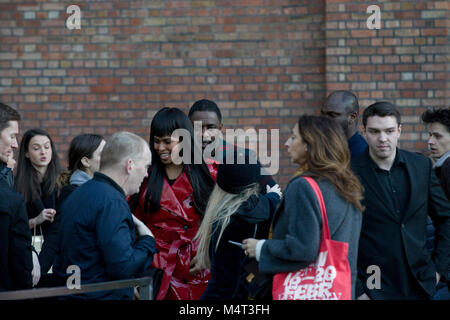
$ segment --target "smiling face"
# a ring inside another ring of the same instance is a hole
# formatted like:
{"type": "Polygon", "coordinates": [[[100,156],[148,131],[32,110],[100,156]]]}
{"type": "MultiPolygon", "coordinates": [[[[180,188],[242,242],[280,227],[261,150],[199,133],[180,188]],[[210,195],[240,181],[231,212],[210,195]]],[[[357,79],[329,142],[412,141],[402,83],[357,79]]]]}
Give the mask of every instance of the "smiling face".
{"type": "Polygon", "coordinates": [[[172,151],[179,143],[180,142],[176,139],[171,137],[172,136],[167,135],[162,137],[154,136],[154,149],[164,165],[168,165],[172,164],[172,160],[171,155],[172,151]]]}
{"type": "Polygon", "coordinates": [[[307,145],[302,138],[299,132],[298,125],[297,123],[293,128],[291,137],[287,140],[285,144],[288,148],[288,152],[290,155],[292,162],[300,165],[301,166],[306,163],[307,159],[307,145]]]}
{"type": "Polygon", "coordinates": [[[446,152],[450,151],[450,133],[447,129],[447,127],[442,124],[438,122],[434,122],[429,125],[429,135],[428,144],[431,152],[431,156],[436,160],[443,156],[446,152]]]}
{"type": "Polygon", "coordinates": [[[372,116],[367,119],[366,127],[364,129],[364,135],[369,146],[369,151],[372,158],[380,160],[391,159],[392,161],[395,157],[396,149],[401,132],[401,125],[399,125],[395,116],[386,116],[382,117],[376,116],[372,116]]]}
{"type": "Polygon", "coordinates": [[[202,149],[205,149],[207,145],[213,142],[214,140],[212,137],[216,135],[214,131],[220,130],[222,129],[222,125],[219,120],[216,113],[212,111],[196,111],[191,115],[190,119],[193,125],[195,125],[195,121],[201,121],[202,125],[202,149]]]}
{"type": "Polygon", "coordinates": [[[0,133],[0,161],[7,163],[9,159],[13,156],[13,150],[18,148],[17,137],[19,130],[19,126],[18,121],[9,121],[7,127],[3,129],[0,133]]]}
{"type": "Polygon", "coordinates": [[[43,167],[47,167],[52,159],[52,152],[51,143],[48,137],[43,135],[35,135],[30,141],[25,156],[30,159],[31,164],[37,169],[43,167]]]}

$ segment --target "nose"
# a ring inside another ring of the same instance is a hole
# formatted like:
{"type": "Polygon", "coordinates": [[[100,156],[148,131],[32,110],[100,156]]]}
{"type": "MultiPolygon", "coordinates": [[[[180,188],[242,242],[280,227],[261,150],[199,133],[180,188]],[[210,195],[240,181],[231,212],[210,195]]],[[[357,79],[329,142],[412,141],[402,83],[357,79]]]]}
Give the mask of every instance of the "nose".
{"type": "Polygon", "coordinates": [[[12,139],[11,147],[14,149],[17,149],[18,147],[18,143],[16,138],[12,139]]]}
{"type": "Polygon", "coordinates": [[[381,132],[379,136],[379,140],[381,141],[385,141],[387,140],[387,136],[385,132],[381,132]]]}
{"type": "Polygon", "coordinates": [[[285,146],[288,147],[289,147],[291,143],[291,139],[293,138],[289,137],[287,141],[285,142],[285,146]]]}
{"type": "Polygon", "coordinates": [[[433,136],[430,136],[429,140],[428,138],[428,144],[430,145],[434,145],[435,144],[435,140],[433,136]]]}

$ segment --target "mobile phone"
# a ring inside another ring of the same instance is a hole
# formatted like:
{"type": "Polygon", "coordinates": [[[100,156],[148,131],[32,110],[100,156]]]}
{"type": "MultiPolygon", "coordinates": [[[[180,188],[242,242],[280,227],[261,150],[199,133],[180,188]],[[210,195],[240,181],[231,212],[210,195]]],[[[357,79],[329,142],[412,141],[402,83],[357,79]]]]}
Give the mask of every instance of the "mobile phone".
{"type": "Polygon", "coordinates": [[[237,242],[229,240],[228,242],[231,244],[233,244],[237,246],[241,247],[242,250],[242,243],[237,242]]]}

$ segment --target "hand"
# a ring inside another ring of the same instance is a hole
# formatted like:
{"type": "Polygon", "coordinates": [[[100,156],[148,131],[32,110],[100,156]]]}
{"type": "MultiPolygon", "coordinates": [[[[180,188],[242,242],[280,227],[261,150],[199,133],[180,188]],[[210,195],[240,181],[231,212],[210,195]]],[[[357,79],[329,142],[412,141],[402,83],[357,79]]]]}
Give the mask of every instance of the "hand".
{"type": "Polygon", "coordinates": [[[33,287],[37,285],[40,279],[41,274],[40,269],[40,265],[37,254],[33,250],[32,255],[33,264],[32,275],[32,282],[33,287]]]}
{"type": "Polygon", "coordinates": [[[134,300],[140,300],[140,296],[139,294],[138,287],[134,287],[134,300]]]}
{"type": "Polygon", "coordinates": [[[255,258],[256,256],[256,247],[257,243],[259,240],[251,238],[243,240],[243,244],[242,249],[243,247],[244,252],[247,256],[251,258],[255,258]]]}
{"type": "Polygon", "coordinates": [[[13,153],[11,153],[10,157],[8,159],[7,163],[7,167],[11,169],[11,170],[15,170],[14,169],[16,165],[16,161],[13,157],[13,153]]]}
{"type": "Polygon", "coordinates": [[[195,257],[191,259],[190,268],[190,272],[189,270],[190,276],[194,276],[194,275],[202,270],[202,269],[198,262],[197,256],[195,256],[195,257]]]}
{"type": "Polygon", "coordinates": [[[154,237],[154,236],[150,230],[143,222],[138,219],[132,214],[133,221],[136,227],[138,236],[141,236],[148,235],[152,237],[154,237]]]}
{"type": "Polygon", "coordinates": [[[355,300],[371,300],[369,296],[365,293],[360,296],[356,298],[358,299],[355,300]]]}
{"type": "Polygon", "coordinates": [[[271,187],[268,185],[266,185],[266,189],[267,193],[273,192],[279,195],[281,199],[282,193],[280,187],[278,184],[276,184],[272,187],[271,187]]]}
{"type": "Polygon", "coordinates": [[[38,225],[39,225],[46,221],[50,221],[51,223],[54,221],[54,217],[56,213],[56,210],[51,208],[45,208],[47,209],[43,209],[39,215],[35,218],[34,219],[35,224],[38,225]]]}
{"type": "Polygon", "coordinates": [[[440,274],[436,272],[436,285],[439,283],[441,276],[440,274]]]}

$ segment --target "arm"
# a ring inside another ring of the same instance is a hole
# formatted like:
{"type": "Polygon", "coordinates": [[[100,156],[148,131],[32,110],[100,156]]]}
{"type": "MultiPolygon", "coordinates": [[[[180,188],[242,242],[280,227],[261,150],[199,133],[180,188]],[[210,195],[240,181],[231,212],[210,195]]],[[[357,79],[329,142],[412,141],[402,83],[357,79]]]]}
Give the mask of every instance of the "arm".
{"type": "Polygon", "coordinates": [[[142,272],[150,266],[153,259],[153,255],[156,251],[155,246],[155,239],[148,235],[142,236],[134,243],[134,223],[127,204],[125,201],[111,201],[104,206],[103,211],[98,214],[96,223],[97,241],[105,261],[106,271],[112,278],[123,279],[131,277],[138,273],[142,272]]]}
{"type": "Polygon", "coordinates": [[[433,221],[435,228],[435,247],[432,255],[436,268],[438,274],[448,280],[450,276],[449,254],[450,250],[450,203],[446,197],[438,180],[431,166],[431,161],[427,159],[429,167],[429,184],[429,216],[433,221]]]}
{"type": "MultiPolygon", "coordinates": [[[[284,210],[280,214],[277,225],[281,225],[286,228],[284,236],[280,239],[273,239],[265,241],[262,247],[259,265],[260,272],[270,273],[288,272],[302,268],[314,261],[319,251],[321,231],[321,217],[320,210],[317,198],[313,190],[305,180],[301,179],[295,179],[287,189],[285,193],[285,199],[284,210]]],[[[274,237],[277,233],[277,226],[275,226],[274,237]]]]}

